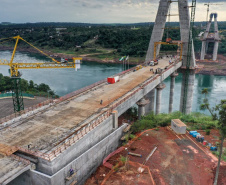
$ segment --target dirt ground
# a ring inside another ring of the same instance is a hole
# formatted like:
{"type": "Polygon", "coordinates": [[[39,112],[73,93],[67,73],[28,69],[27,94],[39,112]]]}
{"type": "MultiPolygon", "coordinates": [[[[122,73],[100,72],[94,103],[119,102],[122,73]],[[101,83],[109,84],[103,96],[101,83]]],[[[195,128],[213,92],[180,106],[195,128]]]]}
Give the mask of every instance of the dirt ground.
{"type": "MultiPolygon", "coordinates": [[[[120,162],[121,156],[128,157],[131,162],[142,164],[156,145],[157,149],[155,152],[150,158],[145,165],[149,167],[152,176],[156,185],[212,185],[215,173],[216,161],[216,157],[212,156],[210,152],[198,143],[192,140],[189,134],[182,136],[175,135],[173,132],[166,127],[164,128],[160,128],[158,131],[154,130],[148,131],[144,133],[130,145],[126,146],[129,152],[137,153],[142,155],[142,157],[138,157],[127,154],[125,150],[111,157],[107,162],[108,162],[115,166],[120,162]]],[[[119,168],[113,173],[108,168],[102,165],[97,170],[95,174],[94,174],[87,180],[86,185],[100,185],[104,181],[104,185],[111,184],[115,181],[119,181],[120,177],[122,184],[128,185],[136,183],[134,184],[151,184],[151,182],[145,181],[147,182],[138,183],[139,172],[134,173],[130,172],[130,168],[126,168],[123,173],[125,176],[116,174],[121,172],[123,167],[119,168]],[[127,175],[128,173],[130,177],[125,183],[124,179],[127,175]],[[109,177],[109,171],[111,174],[109,177]]],[[[226,166],[224,162],[219,179],[219,185],[224,185],[225,183],[226,166]]],[[[145,171],[143,173],[148,174],[145,171]]]]}
{"type": "MultiPolygon", "coordinates": [[[[2,118],[10,115],[14,113],[13,102],[12,98],[9,98],[5,99],[0,99],[0,118],[2,118]]],[[[43,97],[37,97],[34,99],[28,99],[24,98],[24,104],[25,108],[28,108],[41,102],[43,102],[47,100],[47,98],[43,97]]]]}
{"type": "MultiPolygon", "coordinates": [[[[215,62],[211,60],[199,61],[196,62],[198,66],[199,65],[204,65],[204,69],[203,67],[202,70],[197,73],[199,74],[212,75],[216,75],[225,76],[226,74],[226,56],[222,55],[218,55],[218,61],[215,62]]],[[[196,58],[201,58],[198,56],[196,56],[196,58]]]]}

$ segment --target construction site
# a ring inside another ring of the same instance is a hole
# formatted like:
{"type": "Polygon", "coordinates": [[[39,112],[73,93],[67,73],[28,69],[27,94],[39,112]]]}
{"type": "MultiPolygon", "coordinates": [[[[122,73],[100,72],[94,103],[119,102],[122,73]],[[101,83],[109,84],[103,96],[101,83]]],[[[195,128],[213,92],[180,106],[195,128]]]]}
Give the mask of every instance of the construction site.
{"type": "MultiPolygon", "coordinates": [[[[12,37],[16,42],[11,61],[2,60],[0,64],[9,66],[14,87],[12,96],[15,113],[0,119],[0,184],[19,185],[39,185],[110,184],[213,184],[214,175],[217,159],[214,155],[189,135],[184,124],[180,122],[181,134],[176,133],[173,126],[143,131],[139,134],[125,146],[118,148],[122,143],[121,139],[131,126],[129,122],[119,123],[119,117],[137,103],[138,108],[138,120],[151,112],[159,114],[161,110],[162,91],[165,87],[164,80],[169,77],[171,78],[169,105],[169,113],[172,112],[175,81],[179,69],[182,74],[182,81],[179,111],[186,115],[191,113],[193,96],[195,73],[198,68],[195,60],[194,49],[191,31],[194,24],[196,1],[192,0],[192,7],[185,1],[178,1],[178,9],[180,21],[181,40],[177,41],[167,38],[166,42],[162,41],[165,24],[171,1],[165,0],[160,0],[159,7],[145,61],[141,64],[88,86],[56,99],[47,100],[30,107],[24,107],[20,86],[21,69],[66,68],[76,68],[82,58],[73,58],[72,62],[65,61],[60,62],[51,57],[52,62],[44,63],[17,63],[13,61],[19,39],[34,47],[20,36],[12,37]],[[159,55],[161,45],[173,45],[177,47],[176,55],[159,55]]],[[[220,182],[225,183],[224,174],[220,178],[220,182]]],[[[225,174],[225,163],[222,161],[223,172],[225,174]]]]}
{"type": "MultiPolygon", "coordinates": [[[[183,135],[177,134],[169,127],[165,127],[163,128],[147,130],[139,134],[125,145],[126,146],[121,147],[112,153],[103,160],[103,165],[87,180],[86,185],[95,185],[99,184],[103,185],[114,184],[120,185],[123,184],[154,184],[158,185],[163,184],[199,184],[212,185],[214,178],[217,159],[206,147],[199,143],[187,132],[183,135]],[[155,147],[154,153],[151,153],[155,147]]],[[[225,184],[225,175],[226,163],[222,161],[222,166],[218,184],[225,184]]]]}

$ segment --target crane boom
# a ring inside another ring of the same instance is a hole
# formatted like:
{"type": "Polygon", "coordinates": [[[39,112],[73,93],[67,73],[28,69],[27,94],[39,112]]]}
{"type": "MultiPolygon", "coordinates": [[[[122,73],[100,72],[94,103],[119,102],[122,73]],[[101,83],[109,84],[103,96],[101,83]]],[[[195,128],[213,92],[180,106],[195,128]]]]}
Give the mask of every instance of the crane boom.
{"type": "Polygon", "coordinates": [[[64,63],[60,62],[53,58],[49,56],[45,53],[18,35],[18,36],[13,37],[4,39],[0,39],[1,40],[6,40],[15,39],[16,41],[12,55],[11,60],[9,61],[5,59],[0,60],[0,65],[5,65],[9,66],[10,70],[10,73],[12,80],[13,87],[12,88],[14,93],[12,93],[13,102],[14,106],[14,110],[15,112],[19,112],[24,109],[23,99],[20,82],[21,83],[19,68],[20,69],[38,69],[57,68],[76,68],[76,63],[80,63],[80,60],[82,60],[82,58],[73,58],[73,61],[64,63]],[[15,63],[13,62],[18,44],[19,40],[21,40],[25,42],[38,51],[46,56],[52,60],[52,62],[43,62],[25,63],[15,63]]]}
{"type": "Polygon", "coordinates": [[[207,16],[206,21],[208,22],[209,8],[210,5],[222,5],[224,4],[219,4],[213,3],[207,2],[209,3],[205,3],[204,6],[207,6],[207,16]]]}

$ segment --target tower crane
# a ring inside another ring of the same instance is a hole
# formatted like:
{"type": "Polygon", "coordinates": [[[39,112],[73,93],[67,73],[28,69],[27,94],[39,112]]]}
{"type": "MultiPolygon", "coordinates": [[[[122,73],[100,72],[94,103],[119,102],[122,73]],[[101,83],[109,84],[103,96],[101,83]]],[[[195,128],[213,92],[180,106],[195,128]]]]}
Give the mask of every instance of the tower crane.
{"type": "Polygon", "coordinates": [[[19,70],[22,69],[37,69],[56,68],[75,68],[76,70],[76,63],[80,63],[80,60],[82,60],[82,58],[73,58],[73,62],[63,62],[65,63],[60,62],[53,58],[49,56],[45,53],[24,39],[18,35],[18,36],[2,39],[0,39],[0,43],[2,43],[13,39],[14,40],[16,41],[15,44],[11,59],[10,61],[0,59],[0,65],[5,65],[9,66],[10,75],[12,80],[12,85],[13,83],[12,89],[13,91],[12,96],[14,108],[14,112],[19,112],[24,109],[23,98],[21,88],[21,75],[22,75],[19,70]],[[26,63],[17,63],[13,62],[19,40],[23,41],[46,56],[52,60],[52,62],[48,62],[26,63]]]}
{"type": "Polygon", "coordinates": [[[222,4],[216,4],[208,2],[209,3],[205,3],[204,6],[207,6],[207,16],[206,21],[208,22],[209,8],[210,5],[224,5],[222,4]]]}

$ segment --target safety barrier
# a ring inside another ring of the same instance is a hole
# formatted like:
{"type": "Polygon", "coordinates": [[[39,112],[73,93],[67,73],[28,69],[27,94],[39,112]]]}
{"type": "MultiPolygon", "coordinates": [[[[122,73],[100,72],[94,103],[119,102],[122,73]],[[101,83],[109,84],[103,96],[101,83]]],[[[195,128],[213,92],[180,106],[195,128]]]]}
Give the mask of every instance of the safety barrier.
{"type": "Polygon", "coordinates": [[[27,114],[28,112],[33,111],[37,109],[46,105],[50,105],[48,104],[53,103],[53,100],[49,100],[45,101],[41,103],[34,105],[31,107],[25,109],[19,112],[17,112],[15,113],[0,119],[0,124],[4,123],[18,117],[24,115],[22,114],[27,114]]]}
{"type": "Polygon", "coordinates": [[[21,162],[27,165],[30,165],[31,164],[30,161],[16,155],[12,154],[9,156],[16,160],[21,162]]]}

